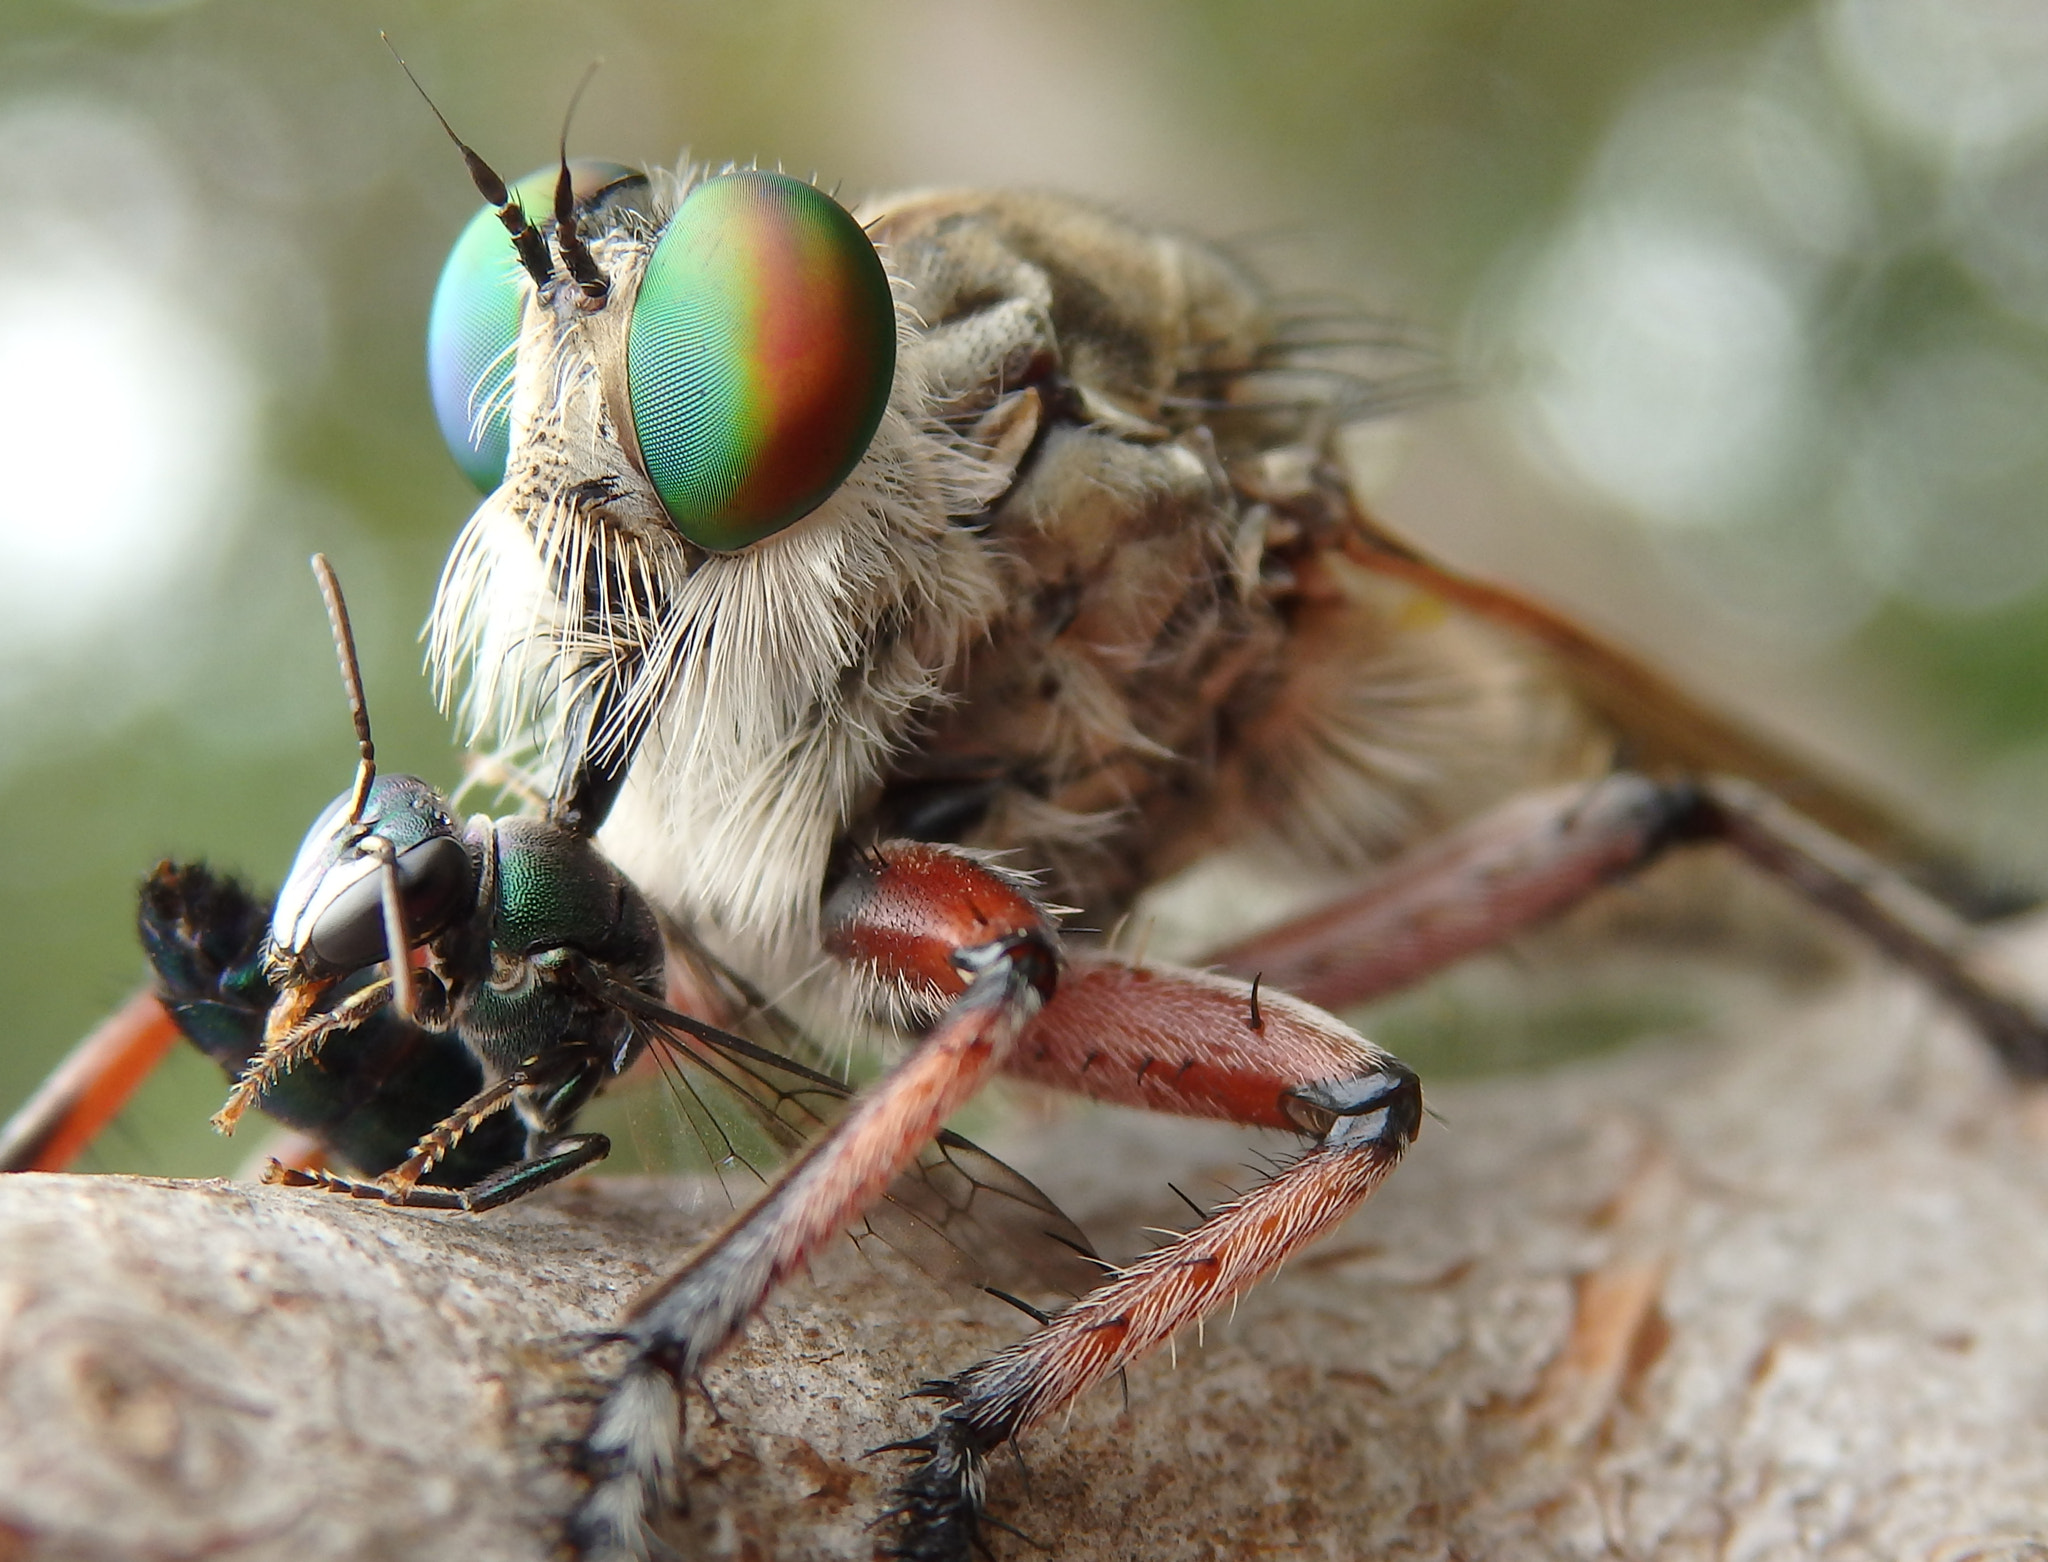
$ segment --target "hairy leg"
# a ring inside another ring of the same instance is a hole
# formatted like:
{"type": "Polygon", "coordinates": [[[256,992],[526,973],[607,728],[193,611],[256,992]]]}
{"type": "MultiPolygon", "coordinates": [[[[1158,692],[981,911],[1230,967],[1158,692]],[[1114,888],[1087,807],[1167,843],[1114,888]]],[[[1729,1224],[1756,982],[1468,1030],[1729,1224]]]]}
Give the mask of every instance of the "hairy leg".
{"type": "Polygon", "coordinates": [[[645,1555],[647,1522],[668,1501],[682,1455],[683,1386],[739,1333],[772,1291],[861,1216],[995,1069],[1057,981],[1057,948],[1051,928],[1027,894],[1012,880],[960,854],[927,846],[882,847],[851,870],[827,910],[830,946],[912,1000],[946,1000],[910,1055],[857,1097],[847,1115],[785,1168],[770,1188],[676,1272],[642,1295],[618,1331],[633,1351],[626,1370],[602,1402],[580,1453],[593,1484],[567,1525],[571,1548],[586,1559],[645,1555]]]}
{"type": "Polygon", "coordinates": [[[1343,1220],[1391,1171],[1419,1130],[1422,1095],[1415,1074],[1323,1012],[1284,993],[1262,994],[1246,983],[1202,973],[1095,962],[1076,961],[1058,995],[1025,1031],[1008,1071],[1125,1104],[1313,1134],[1314,1146],[1269,1179],[1107,1280],[1024,1340],[956,1376],[926,1385],[924,1393],[947,1403],[930,1433],[903,1445],[918,1462],[898,1491],[896,1554],[922,1562],[965,1562],[977,1541],[984,1467],[993,1449],[1240,1294],[1343,1220]]]}

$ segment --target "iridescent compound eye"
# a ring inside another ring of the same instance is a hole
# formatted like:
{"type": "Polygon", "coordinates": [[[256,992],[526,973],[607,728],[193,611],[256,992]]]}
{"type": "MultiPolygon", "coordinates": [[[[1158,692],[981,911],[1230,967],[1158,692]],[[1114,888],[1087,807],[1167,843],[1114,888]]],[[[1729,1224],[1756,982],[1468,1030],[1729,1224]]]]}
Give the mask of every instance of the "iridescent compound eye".
{"type": "Polygon", "coordinates": [[[662,232],[641,280],[628,335],[628,402],[642,466],[680,533],[706,550],[734,551],[788,527],[825,501],[864,455],[888,400],[895,362],[895,313],[887,274],[866,234],[847,210],[810,185],[777,173],[747,171],[711,179],[691,191],[662,232]]]}
{"type": "MultiPolygon", "coordinates": [[[[488,206],[474,216],[457,239],[437,283],[427,330],[428,381],[436,415],[447,446],[466,475],[486,494],[503,480],[509,451],[509,413],[514,357],[523,304],[532,284],[520,266],[505,228],[488,206]]],[[[591,205],[620,185],[645,181],[638,171],[613,163],[578,160],[569,165],[579,210],[591,205]]],[[[522,207],[537,224],[551,216],[558,169],[549,166],[522,179],[512,187],[522,207]]]]}

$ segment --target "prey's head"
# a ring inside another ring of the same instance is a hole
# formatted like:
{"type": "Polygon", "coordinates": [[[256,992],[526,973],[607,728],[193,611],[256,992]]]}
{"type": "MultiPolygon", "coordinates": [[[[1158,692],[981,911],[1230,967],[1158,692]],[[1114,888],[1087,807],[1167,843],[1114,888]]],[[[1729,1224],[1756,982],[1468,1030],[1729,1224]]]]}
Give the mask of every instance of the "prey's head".
{"type": "Polygon", "coordinates": [[[271,978],[284,989],[330,983],[382,962],[403,959],[409,948],[429,941],[476,908],[482,849],[455,817],[446,799],[427,782],[412,776],[379,774],[359,802],[351,792],[336,799],[315,822],[301,846],[275,905],[268,951],[271,978]],[[401,912],[396,949],[388,909],[393,895],[401,912]]]}

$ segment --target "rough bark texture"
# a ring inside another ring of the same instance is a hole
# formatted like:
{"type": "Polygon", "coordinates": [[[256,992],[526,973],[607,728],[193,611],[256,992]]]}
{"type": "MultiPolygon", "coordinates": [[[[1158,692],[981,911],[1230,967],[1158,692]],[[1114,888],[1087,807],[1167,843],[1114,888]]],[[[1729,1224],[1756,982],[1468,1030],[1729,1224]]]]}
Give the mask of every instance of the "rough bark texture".
{"type": "MultiPolygon", "coordinates": [[[[1872,974],[1811,1003],[1756,1005],[1710,1042],[1671,1043],[1544,1075],[1445,1090],[1410,1163],[1350,1226],[1179,1350],[1140,1369],[1028,1441],[1029,1478],[998,1462],[993,1509],[1061,1558],[2048,1558],[2048,1117],[1902,978],[1872,974]]],[[[419,1215],[282,1190],[113,1178],[18,1177],[0,1183],[0,1558],[544,1558],[573,1487],[559,1449],[607,1352],[576,1347],[717,1213],[676,1185],[591,1180],[483,1220],[419,1215]]],[[[926,1409],[902,1390],[973,1359],[1024,1327],[1014,1313],[868,1264],[849,1250],[780,1301],[706,1383],[718,1418],[693,1394],[691,1513],[673,1536],[684,1556],[868,1557],[894,1463],[862,1451],[921,1428],[926,1409]]],[[[1022,1161],[1105,1237],[1122,1218],[1173,1220],[1169,1180],[1197,1194],[1248,1178],[1242,1135],[1092,1115],[1055,1128],[1022,1161]]],[[[1046,1554],[997,1531],[991,1547],[1003,1562],[1046,1554]]]]}

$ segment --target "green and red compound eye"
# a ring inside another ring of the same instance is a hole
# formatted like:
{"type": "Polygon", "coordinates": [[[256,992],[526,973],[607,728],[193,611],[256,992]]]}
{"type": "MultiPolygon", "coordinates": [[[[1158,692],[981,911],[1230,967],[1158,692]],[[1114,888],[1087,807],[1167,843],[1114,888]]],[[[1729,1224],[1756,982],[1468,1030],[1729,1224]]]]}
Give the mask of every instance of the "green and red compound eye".
{"type": "Polygon", "coordinates": [[[747,170],[710,179],[691,191],[661,234],[641,281],[628,334],[628,398],[641,463],[679,532],[706,550],[734,551],[784,529],[823,503],[865,454],[887,404],[895,363],[895,315],[889,280],[870,240],[849,212],[814,186],[778,173],[747,170]]]}
{"type": "MultiPolygon", "coordinates": [[[[865,231],[843,207],[813,186],[778,173],[745,170],[710,179],[693,188],[660,233],[638,287],[626,336],[628,441],[680,534],[709,551],[736,551],[788,527],[823,503],[861,460],[887,406],[895,365],[895,310],[888,277],[865,231]]],[[[509,451],[510,387],[524,301],[530,287],[495,216],[485,209],[458,238],[437,288],[428,331],[429,378],[438,419],[457,464],[487,493],[503,480],[509,451]]],[[[595,200],[634,174],[616,164],[571,164],[580,200],[595,200]]],[[[525,209],[538,215],[551,209],[554,171],[542,170],[514,186],[525,209]]]]}
{"type": "MultiPolygon", "coordinates": [[[[509,411],[514,360],[524,302],[532,285],[520,266],[505,229],[488,206],[471,218],[453,247],[436,286],[427,328],[427,362],[430,393],[442,435],[458,465],[482,492],[489,493],[503,481],[509,452],[509,411]]],[[[643,173],[616,163],[578,160],[569,165],[578,208],[586,209],[621,187],[645,183],[643,173]]],[[[512,187],[522,208],[537,222],[551,215],[558,169],[551,165],[520,180],[512,187]]]]}

